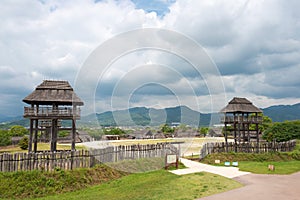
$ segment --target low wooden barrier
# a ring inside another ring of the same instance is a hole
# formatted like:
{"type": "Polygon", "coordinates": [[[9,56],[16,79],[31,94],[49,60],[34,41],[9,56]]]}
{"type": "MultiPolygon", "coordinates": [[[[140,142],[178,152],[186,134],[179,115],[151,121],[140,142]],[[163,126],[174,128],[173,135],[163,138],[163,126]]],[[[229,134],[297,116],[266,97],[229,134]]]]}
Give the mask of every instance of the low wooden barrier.
{"type": "Polygon", "coordinates": [[[163,143],[159,144],[138,145],[124,146],[113,146],[102,149],[97,149],[74,151],[45,152],[31,153],[6,153],[0,154],[0,172],[10,172],[19,171],[36,170],[51,171],[57,169],[69,170],[79,168],[91,167],[99,163],[116,162],[124,160],[145,158],[160,157],[164,158],[166,154],[170,153],[174,154],[178,154],[177,148],[173,145],[169,143],[163,143]]]}
{"type": "Polygon", "coordinates": [[[5,153],[0,155],[0,171],[4,172],[25,171],[32,170],[36,170],[51,171],[57,168],[66,170],[78,168],[83,167],[90,167],[90,155],[88,151],[82,150],[80,151],[69,151],[49,152],[27,153],[13,153],[15,154],[5,153]]]}
{"type": "Polygon", "coordinates": [[[296,144],[296,140],[290,140],[292,141],[282,142],[262,142],[258,143],[258,144],[254,142],[248,143],[239,143],[235,144],[234,142],[228,142],[227,146],[225,142],[219,143],[208,143],[204,144],[200,151],[200,159],[202,159],[207,155],[213,153],[230,152],[251,153],[257,153],[278,152],[286,152],[291,151],[295,148],[296,144]]]}

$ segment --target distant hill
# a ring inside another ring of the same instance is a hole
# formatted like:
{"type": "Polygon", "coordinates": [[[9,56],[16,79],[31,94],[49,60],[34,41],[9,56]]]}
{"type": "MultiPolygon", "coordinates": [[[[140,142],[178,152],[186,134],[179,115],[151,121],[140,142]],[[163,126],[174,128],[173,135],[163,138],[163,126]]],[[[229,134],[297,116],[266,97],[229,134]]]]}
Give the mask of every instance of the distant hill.
{"type": "Polygon", "coordinates": [[[273,106],[263,109],[262,108],[264,115],[265,115],[270,117],[273,121],[274,122],[280,122],[288,120],[300,120],[300,103],[292,105],[281,105],[273,106]]]}
{"type": "MultiPolygon", "coordinates": [[[[111,111],[83,116],[79,122],[78,120],[78,126],[89,126],[91,127],[100,125],[105,126],[156,126],[166,123],[170,124],[174,122],[194,126],[209,126],[212,116],[214,120],[213,123],[219,123],[219,114],[217,113],[209,114],[201,113],[193,110],[186,106],[179,106],[162,109],[158,109],[142,107],[137,107],[123,110],[111,111]]],[[[281,122],[287,120],[300,120],[300,103],[293,105],[283,105],[273,106],[266,108],[262,109],[265,115],[269,116],[275,122],[281,122]]],[[[0,116],[0,128],[7,128],[13,125],[21,125],[27,127],[29,126],[29,120],[25,119],[21,116],[13,118],[7,118],[4,116],[0,116]]],[[[70,122],[66,122],[67,125],[70,122]]]]}
{"type": "Polygon", "coordinates": [[[210,120],[211,114],[202,114],[189,108],[185,106],[179,106],[170,108],[162,109],[158,109],[142,107],[137,107],[124,110],[110,111],[98,114],[93,114],[82,118],[82,121],[88,121],[92,122],[91,120],[92,118],[94,123],[97,118],[100,125],[105,126],[116,126],[114,125],[123,126],[157,126],[167,122],[168,124],[175,123],[181,123],[193,126],[198,126],[199,124],[203,126],[209,124],[210,120]]]}

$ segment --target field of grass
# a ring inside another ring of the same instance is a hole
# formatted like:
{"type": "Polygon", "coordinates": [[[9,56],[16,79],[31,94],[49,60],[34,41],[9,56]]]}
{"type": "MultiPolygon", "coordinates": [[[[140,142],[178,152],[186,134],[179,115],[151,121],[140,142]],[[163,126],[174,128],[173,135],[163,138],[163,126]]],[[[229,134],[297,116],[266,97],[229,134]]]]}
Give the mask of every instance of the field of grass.
{"type": "MultiPolygon", "coordinates": [[[[228,161],[230,162],[237,161],[239,164],[238,168],[242,171],[246,171],[258,174],[289,174],[294,173],[300,171],[300,161],[299,156],[298,149],[296,149],[292,152],[270,153],[259,154],[237,153],[221,153],[211,154],[204,158],[201,162],[208,164],[218,165],[220,166],[224,166],[224,162],[228,161]],[[275,171],[268,171],[268,165],[275,165],[275,171]],[[215,164],[215,160],[219,160],[222,162],[219,164],[215,164]]],[[[192,159],[191,157],[188,158],[192,159]]]]}
{"type": "MultiPolygon", "coordinates": [[[[165,166],[165,158],[156,157],[154,158],[144,158],[136,160],[126,160],[118,162],[112,163],[106,163],[106,165],[117,170],[132,173],[140,173],[152,171],[160,170],[164,168],[165,166]]],[[[179,162],[178,168],[181,169],[186,167],[181,163],[179,162]]],[[[170,166],[169,170],[175,169],[175,166],[170,166]]]]}
{"type": "Polygon", "coordinates": [[[93,168],[86,168],[71,170],[70,171],[58,170],[52,172],[38,171],[25,171],[0,173],[0,199],[21,199],[46,196],[73,191],[80,190],[89,186],[99,184],[119,178],[127,174],[108,167],[104,165],[99,165],[93,168]]]}
{"type": "Polygon", "coordinates": [[[39,199],[48,200],[60,200],[67,199],[65,200],[79,199],[92,200],[96,199],[107,200],[125,200],[123,199],[137,200],[144,199],[159,200],[163,199],[165,200],[184,199],[186,200],[199,198],[241,187],[242,185],[236,181],[208,173],[198,173],[180,176],[176,175],[164,170],[137,174],[132,174],[123,178],[85,189],[63,194],[41,198],[39,199]]]}
{"type": "Polygon", "coordinates": [[[246,161],[242,162],[239,162],[239,168],[241,171],[245,171],[257,174],[291,174],[300,171],[300,161],[295,161],[275,162],[257,162],[246,161]],[[268,165],[273,165],[275,166],[275,170],[273,171],[271,171],[268,169],[268,165]]]}
{"type": "MultiPolygon", "coordinates": [[[[23,150],[17,145],[12,145],[8,146],[0,147],[0,153],[4,153],[5,152],[9,153],[22,152],[28,152],[28,150],[23,150]]],[[[44,151],[42,150],[49,151],[50,149],[50,143],[38,143],[38,151],[44,151]]],[[[70,150],[71,148],[71,144],[57,144],[57,150],[70,150]]],[[[76,144],[76,149],[84,149],[85,147],[80,144],[76,144]]]]}

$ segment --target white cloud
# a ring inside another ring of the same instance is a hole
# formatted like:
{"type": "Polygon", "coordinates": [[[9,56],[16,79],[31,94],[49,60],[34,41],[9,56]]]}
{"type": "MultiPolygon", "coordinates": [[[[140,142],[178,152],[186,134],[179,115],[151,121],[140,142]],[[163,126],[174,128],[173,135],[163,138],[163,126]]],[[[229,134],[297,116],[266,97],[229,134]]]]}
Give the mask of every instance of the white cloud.
{"type": "MultiPolygon", "coordinates": [[[[124,88],[124,92],[115,97],[121,101],[116,107],[132,105],[165,107],[174,106],[179,103],[178,99],[169,94],[161,94],[162,88],[148,87],[149,93],[145,93],[133,102],[122,102],[127,87],[140,88],[143,81],[160,83],[166,88],[176,88],[176,93],[180,96],[180,103],[201,111],[210,111],[212,97],[223,99],[223,90],[217,82],[222,78],[228,100],[234,96],[244,96],[254,101],[261,107],[281,103],[295,103],[300,101],[299,89],[300,23],[300,15],[298,11],[300,2],[296,0],[287,1],[273,0],[262,1],[258,0],[249,1],[221,0],[182,0],[162,2],[158,2],[155,7],[147,8],[147,4],[142,4],[138,1],[100,1],[96,3],[92,0],[60,1],[56,0],[42,1],[29,0],[10,1],[1,1],[0,8],[0,77],[0,90],[2,105],[7,105],[0,108],[0,113],[7,113],[7,107],[12,106],[11,102],[19,102],[28,94],[45,78],[56,79],[66,79],[72,83],[76,82],[76,75],[86,59],[95,48],[112,37],[124,32],[145,27],[165,28],[179,32],[186,35],[202,45],[217,65],[222,76],[200,76],[184,59],[167,52],[163,52],[156,50],[134,52],[124,55],[113,63],[105,75],[100,81],[103,85],[98,88],[104,96],[96,96],[96,107],[99,112],[111,109],[110,100],[106,97],[111,95],[116,83],[123,78],[128,78],[124,88]],[[148,63],[165,66],[174,69],[177,74],[170,76],[170,71],[162,67],[156,70],[140,71],[132,70],[148,63]],[[213,90],[209,94],[209,88],[213,90]],[[191,92],[194,88],[195,94],[191,92]]],[[[89,77],[85,85],[87,91],[99,79],[92,70],[84,74],[89,77]]],[[[222,107],[225,101],[221,99],[216,105],[213,109],[222,107]]],[[[191,57],[197,58],[194,49],[190,49],[191,57]]],[[[93,106],[85,104],[85,110],[91,110],[93,106]]],[[[153,38],[144,37],[138,39],[151,41],[153,38]]],[[[172,41],[178,46],[185,47],[178,41],[172,41]]],[[[81,93],[83,99],[92,98],[81,93]]],[[[119,45],[127,46],[130,41],[119,45]]]]}

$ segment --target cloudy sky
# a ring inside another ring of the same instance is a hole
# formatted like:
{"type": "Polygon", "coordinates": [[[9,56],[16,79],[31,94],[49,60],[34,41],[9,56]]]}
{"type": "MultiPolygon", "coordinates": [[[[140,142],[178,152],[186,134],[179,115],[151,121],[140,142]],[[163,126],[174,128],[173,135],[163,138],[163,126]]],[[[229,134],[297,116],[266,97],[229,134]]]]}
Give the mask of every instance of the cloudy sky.
{"type": "Polygon", "coordinates": [[[246,97],[259,107],[264,107],[280,104],[294,104],[300,102],[300,15],[299,10],[300,0],[249,0],[155,0],[151,1],[143,0],[96,1],[88,0],[61,1],[57,0],[1,0],[0,8],[0,115],[22,115],[24,105],[21,100],[35,89],[44,79],[57,80],[68,80],[85,103],[83,113],[97,112],[139,106],[161,108],[179,105],[186,105],[193,109],[203,112],[218,111],[234,96],[246,97]],[[164,34],[153,34],[152,30],[165,30],[164,34]]]}

